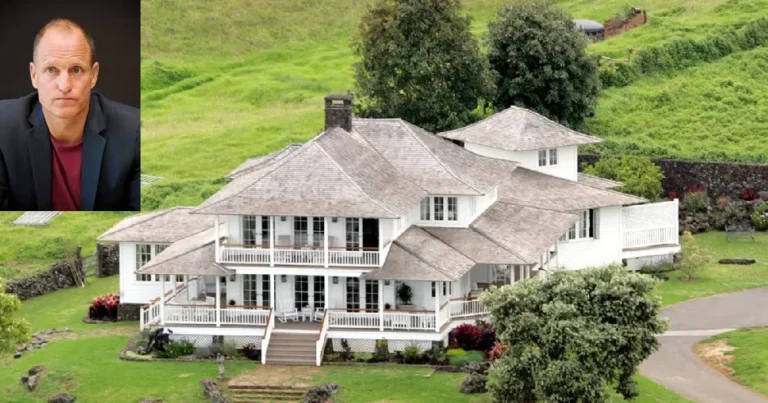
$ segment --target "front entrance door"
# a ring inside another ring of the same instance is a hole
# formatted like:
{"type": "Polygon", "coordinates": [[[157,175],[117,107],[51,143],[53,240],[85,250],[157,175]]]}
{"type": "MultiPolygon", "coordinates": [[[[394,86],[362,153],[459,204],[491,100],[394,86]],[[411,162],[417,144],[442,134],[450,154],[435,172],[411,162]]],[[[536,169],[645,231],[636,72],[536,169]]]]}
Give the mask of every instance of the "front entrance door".
{"type": "Polygon", "coordinates": [[[302,308],[310,303],[309,298],[309,285],[310,285],[308,276],[294,276],[295,282],[295,299],[294,299],[296,308],[300,310],[302,308]]]}

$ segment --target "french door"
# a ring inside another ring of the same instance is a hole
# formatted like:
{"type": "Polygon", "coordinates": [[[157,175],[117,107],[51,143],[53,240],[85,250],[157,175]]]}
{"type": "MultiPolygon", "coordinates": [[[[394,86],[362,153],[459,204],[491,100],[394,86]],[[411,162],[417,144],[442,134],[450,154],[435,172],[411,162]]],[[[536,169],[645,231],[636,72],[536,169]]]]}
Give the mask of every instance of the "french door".
{"type": "Polygon", "coordinates": [[[346,306],[348,310],[358,310],[360,307],[360,283],[358,278],[350,277],[346,277],[346,306]]]}
{"type": "Polygon", "coordinates": [[[313,297],[314,305],[314,309],[321,308],[325,308],[325,278],[322,276],[314,276],[313,279],[314,288],[313,297]]]}
{"type": "Polygon", "coordinates": [[[308,276],[294,276],[295,307],[300,310],[305,306],[310,304],[309,297],[309,285],[310,285],[308,276]]]}

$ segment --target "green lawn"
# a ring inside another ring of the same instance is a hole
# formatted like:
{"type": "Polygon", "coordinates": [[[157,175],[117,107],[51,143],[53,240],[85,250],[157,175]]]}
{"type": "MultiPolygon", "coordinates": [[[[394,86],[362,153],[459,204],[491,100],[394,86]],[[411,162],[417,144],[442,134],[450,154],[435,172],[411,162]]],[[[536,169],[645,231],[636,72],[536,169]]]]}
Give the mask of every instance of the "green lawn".
{"type": "Polygon", "coordinates": [[[734,351],[724,353],[734,357],[732,362],[728,365],[735,371],[735,379],[740,383],[758,392],[768,395],[768,328],[761,328],[757,329],[745,329],[730,332],[716,336],[704,341],[703,343],[712,342],[718,340],[725,339],[729,346],[735,347],[734,351]]]}
{"type": "Polygon", "coordinates": [[[700,279],[695,281],[681,281],[679,272],[668,273],[671,279],[660,284],[657,289],[657,293],[662,296],[662,302],[665,306],[690,299],[712,295],[733,292],[755,287],[768,286],[768,233],[757,233],[755,237],[756,242],[742,238],[733,239],[730,243],[725,243],[725,232],[709,232],[695,236],[699,245],[708,248],[711,252],[713,261],[708,264],[696,275],[700,279]],[[721,265],[716,262],[722,258],[751,258],[757,260],[756,264],[746,266],[736,265],[721,265]]]}

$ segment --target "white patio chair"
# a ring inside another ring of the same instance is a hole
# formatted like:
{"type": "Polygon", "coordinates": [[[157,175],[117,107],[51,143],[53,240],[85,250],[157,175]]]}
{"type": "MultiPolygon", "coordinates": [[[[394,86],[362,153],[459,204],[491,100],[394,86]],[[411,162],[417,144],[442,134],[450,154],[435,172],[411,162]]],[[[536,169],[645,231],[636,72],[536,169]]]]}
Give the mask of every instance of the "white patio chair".
{"type": "Polygon", "coordinates": [[[314,316],[314,320],[318,321],[322,321],[325,315],[325,311],[324,308],[321,308],[319,307],[315,309],[314,316]]]}
{"type": "Polygon", "coordinates": [[[286,323],[289,319],[298,322],[299,318],[299,312],[296,308],[293,299],[285,299],[281,308],[278,318],[282,323],[286,323]]]}

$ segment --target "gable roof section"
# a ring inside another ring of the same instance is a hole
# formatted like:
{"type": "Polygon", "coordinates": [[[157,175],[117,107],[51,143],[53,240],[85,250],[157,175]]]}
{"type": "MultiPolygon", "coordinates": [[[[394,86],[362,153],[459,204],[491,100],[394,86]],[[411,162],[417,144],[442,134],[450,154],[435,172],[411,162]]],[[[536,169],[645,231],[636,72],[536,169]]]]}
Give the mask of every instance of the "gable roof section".
{"type": "Polygon", "coordinates": [[[194,210],[197,214],[242,214],[288,216],[345,216],[373,218],[396,218],[404,214],[427,194],[424,190],[402,178],[394,168],[360,137],[338,128],[334,128],[318,136],[287,156],[237,178],[194,210]]]}
{"type": "Polygon", "coordinates": [[[96,239],[100,241],[125,242],[171,243],[206,230],[214,226],[214,218],[191,215],[192,207],[175,207],[167,209],[130,216],[124,219],[96,239]]]}
{"type": "MultiPolygon", "coordinates": [[[[432,194],[461,195],[477,195],[486,194],[502,181],[504,176],[498,160],[477,155],[454,144],[443,140],[424,130],[400,119],[362,119],[354,118],[353,123],[354,128],[382,156],[393,165],[402,176],[432,194]]],[[[509,170],[513,165],[504,165],[509,170]]]]}
{"type": "Polygon", "coordinates": [[[278,151],[269,154],[248,159],[224,177],[232,180],[244,175],[257,169],[269,166],[275,162],[279,161],[297,151],[301,146],[301,144],[293,143],[278,151]]]}
{"type": "Polygon", "coordinates": [[[198,275],[227,275],[235,273],[215,263],[215,227],[185,238],[174,243],[165,249],[136,272],[140,274],[198,275]]]}
{"type": "Polygon", "coordinates": [[[512,151],[521,151],[543,149],[557,147],[595,143],[602,142],[599,138],[583,134],[568,128],[528,109],[512,106],[485,119],[460,129],[439,133],[439,135],[448,139],[457,140],[512,151]]]}
{"type": "Polygon", "coordinates": [[[532,263],[525,260],[521,257],[506,249],[494,240],[483,235],[472,228],[452,228],[430,227],[421,227],[425,231],[477,263],[484,264],[523,264],[532,263]]]}
{"type": "Polygon", "coordinates": [[[583,173],[578,173],[578,182],[586,185],[602,189],[615,189],[623,186],[623,183],[616,181],[608,179],[590,175],[583,173]]]}
{"type": "Polygon", "coordinates": [[[487,237],[523,259],[527,264],[538,262],[540,256],[554,244],[578,219],[577,215],[516,205],[502,202],[496,202],[471,224],[471,228],[487,237]]]}
{"type": "Polygon", "coordinates": [[[602,207],[637,204],[647,202],[647,199],[606,189],[602,189],[520,167],[510,173],[507,180],[499,187],[498,200],[520,205],[560,211],[576,211],[602,207]]]}

